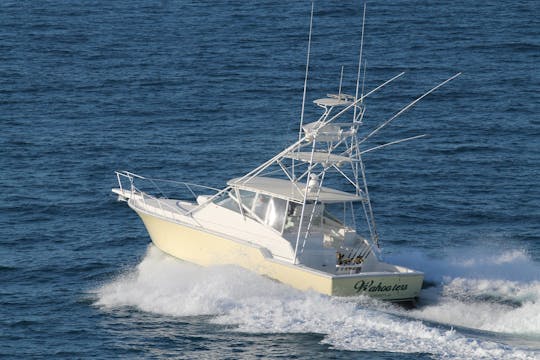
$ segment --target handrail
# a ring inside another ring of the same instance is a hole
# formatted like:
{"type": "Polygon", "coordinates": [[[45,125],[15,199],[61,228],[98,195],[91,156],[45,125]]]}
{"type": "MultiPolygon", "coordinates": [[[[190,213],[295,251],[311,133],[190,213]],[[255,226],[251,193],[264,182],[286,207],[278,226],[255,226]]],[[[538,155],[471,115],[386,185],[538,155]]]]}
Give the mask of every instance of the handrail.
{"type": "Polygon", "coordinates": [[[216,191],[219,192],[220,190],[212,187],[186,182],[152,178],[146,177],[127,171],[115,171],[120,189],[123,193],[127,187],[123,186],[122,179],[124,178],[129,181],[131,194],[130,199],[142,201],[142,206],[146,208],[150,207],[154,209],[159,208],[163,215],[167,215],[164,211],[176,213],[183,215],[186,215],[190,212],[182,212],[176,207],[172,206],[163,200],[168,199],[166,195],[157,184],[158,182],[176,185],[181,185],[190,192],[196,202],[198,194],[202,196],[202,192],[200,189],[216,191]],[[156,191],[164,196],[162,198],[152,195],[138,187],[134,184],[136,179],[148,181],[156,191]],[[156,204],[149,204],[148,198],[153,202],[156,204]]]}
{"type": "Polygon", "coordinates": [[[165,179],[145,177],[128,171],[115,171],[116,174],[122,176],[128,177],[137,178],[144,180],[160,182],[164,182],[174,184],[190,186],[202,188],[211,190],[216,191],[221,191],[222,189],[215,188],[203,185],[187,182],[178,181],[165,179]]]}

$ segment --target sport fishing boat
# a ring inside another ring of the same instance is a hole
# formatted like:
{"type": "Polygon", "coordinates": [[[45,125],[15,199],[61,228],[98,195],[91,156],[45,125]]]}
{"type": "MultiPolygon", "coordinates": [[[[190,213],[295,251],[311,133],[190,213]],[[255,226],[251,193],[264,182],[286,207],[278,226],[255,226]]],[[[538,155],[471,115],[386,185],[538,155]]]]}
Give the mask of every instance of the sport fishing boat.
{"type": "MultiPolygon", "coordinates": [[[[359,95],[358,75],[355,95],[348,95],[341,92],[341,80],[338,92],[314,101],[322,110],[320,117],[311,123],[304,123],[305,85],[298,140],[261,165],[240,177],[229,180],[223,189],[215,189],[188,183],[151,179],[126,171],[116,172],[119,187],[112,190],[140,216],[155,246],[176,258],[204,266],[231,264],[239,266],[302,290],[310,290],[333,296],[350,296],[367,295],[385,300],[406,301],[415,299],[421,290],[424,273],[404,267],[383,262],[379,248],[379,240],[369,195],[362,154],[389,145],[418,138],[424,135],[395,141],[368,149],[363,149],[364,141],[431,92],[454,78],[457,74],[428,91],[370,132],[361,136],[365,109],[364,102],[365,98],[402,75],[402,72],[367,93],[359,95]],[[191,201],[184,195],[171,196],[163,194],[163,188],[171,185],[179,185],[191,195],[191,201]],[[143,187],[149,184],[157,190],[152,192],[143,187]]],[[[309,63],[306,67],[306,83],[309,63]]]]}

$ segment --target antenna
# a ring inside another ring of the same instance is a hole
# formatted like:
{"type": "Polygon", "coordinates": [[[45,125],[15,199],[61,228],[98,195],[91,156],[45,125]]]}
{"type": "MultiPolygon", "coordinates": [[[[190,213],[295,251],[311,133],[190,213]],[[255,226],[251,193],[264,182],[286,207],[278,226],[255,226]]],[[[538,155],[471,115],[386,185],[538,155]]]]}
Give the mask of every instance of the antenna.
{"type": "Polygon", "coordinates": [[[339,86],[338,97],[340,101],[341,99],[341,94],[342,84],[343,76],[344,66],[341,66],[341,73],[339,86]]]}
{"type": "MultiPolygon", "coordinates": [[[[308,42],[308,46],[306,63],[306,67],[304,84],[301,111],[300,123],[298,137],[298,141],[300,142],[302,135],[302,131],[304,115],[306,95],[307,89],[307,84],[309,69],[310,51],[311,47],[312,29],[313,20],[314,6],[314,2],[312,1],[310,21],[310,25],[308,42]]],[[[295,178],[295,167],[294,165],[295,163],[293,159],[292,163],[291,170],[293,178],[295,178]]]]}
{"type": "Polygon", "coordinates": [[[364,64],[364,71],[362,80],[362,84],[361,97],[363,97],[364,91],[364,86],[366,75],[367,61],[365,61],[364,64]]]}
{"type": "MultiPolygon", "coordinates": [[[[366,3],[364,3],[363,16],[362,22],[361,43],[360,49],[359,56],[358,68],[356,85],[355,100],[358,99],[359,85],[360,75],[361,71],[362,55],[363,51],[364,31],[365,20],[366,10],[366,3]]],[[[356,115],[357,109],[355,105],[353,117],[353,121],[357,120],[356,119],[356,115]]],[[[362,86],[362,91],[363,89],[363,84],[362,86]]],[[[364,71],[364,75],[365,77],[365,73],[364,71]]]]}
{"type": "Polygon", "coordinates": [[[299,140],[301,139],[301,135],[303,123],[305,104],[307,87],[307,83],[309,70],[310,50],[311,46],[312,30],[313,18],[314,6],[314,2],[312,2],[310,22],[310,26],[308,43],[308,47],[306,64],[305,79],[304,84],[302,104],[301,113],[300,123],[299,136],[299,140]]]}

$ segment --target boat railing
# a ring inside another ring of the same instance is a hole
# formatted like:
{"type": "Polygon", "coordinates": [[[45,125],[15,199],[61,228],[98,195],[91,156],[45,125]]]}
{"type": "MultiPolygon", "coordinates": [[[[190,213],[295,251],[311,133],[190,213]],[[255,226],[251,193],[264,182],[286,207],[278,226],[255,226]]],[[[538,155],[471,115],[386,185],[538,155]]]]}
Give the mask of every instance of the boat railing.
{"type": "Polygon", "coordinates": [[[115,191],[119,196],[136,203],[142,208],[167,217],[175,217],[175,215],[184,215],[189,212],[196,202],[197,198],[202,195],[207,195],[216,193],[219,189],[187,182],[150,178],[126,171],[115,171],[119,186],[119,191],[115,191]]]}

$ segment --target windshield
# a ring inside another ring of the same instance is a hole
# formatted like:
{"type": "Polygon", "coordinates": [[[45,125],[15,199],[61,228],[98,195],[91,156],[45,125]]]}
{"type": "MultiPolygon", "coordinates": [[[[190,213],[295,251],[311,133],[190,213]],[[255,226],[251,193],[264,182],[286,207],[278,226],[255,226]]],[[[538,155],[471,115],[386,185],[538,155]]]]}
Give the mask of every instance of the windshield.
{"type": "Polygon", "coordinates": [[[273,197],[269,195],[254,192],[246,190],[239,190],[241,204],[244,211],[247,215],[271,227],[280,232],[282,232],[284,227],[287,207],[287,201],[283,199],[273,197]]]}

